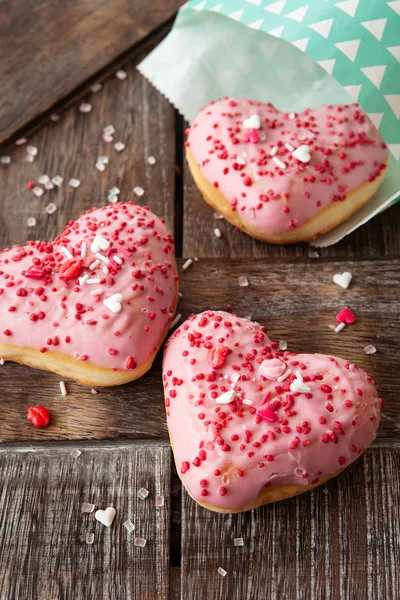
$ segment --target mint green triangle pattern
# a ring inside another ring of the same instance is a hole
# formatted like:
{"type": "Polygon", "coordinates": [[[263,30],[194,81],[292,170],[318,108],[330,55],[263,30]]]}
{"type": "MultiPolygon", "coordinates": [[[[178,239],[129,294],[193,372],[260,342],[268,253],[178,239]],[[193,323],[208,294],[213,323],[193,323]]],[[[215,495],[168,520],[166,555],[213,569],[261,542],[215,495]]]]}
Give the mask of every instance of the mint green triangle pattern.
{"type": "Polygon", "coordinates": [[[212,11],[226,16],[249,27],[260,30],[287,41],[309,56],[337,80],[368,113],[389,146],[395,158],[400,161],[400,0],[387,1],[381,0],[243,0],[191,0],[180,10],[212,11]]]}

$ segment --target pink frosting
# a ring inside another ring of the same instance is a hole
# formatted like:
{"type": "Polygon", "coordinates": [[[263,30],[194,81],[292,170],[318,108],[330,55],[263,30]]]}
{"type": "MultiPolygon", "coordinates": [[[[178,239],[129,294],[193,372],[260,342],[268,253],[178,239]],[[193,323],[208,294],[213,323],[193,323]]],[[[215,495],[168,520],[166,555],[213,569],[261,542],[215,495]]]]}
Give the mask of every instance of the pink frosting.
{"type": "Polygon", "coordinates": [[[203,176],[219,190],[245,223],[267,234],[281,233],[301,225],[332,202],[346,199],[346,194],[368,181],[373,181],[385,167],[388,150],[381,136],[367,116],[357,104],[337,106],[323,106],[314,110],[308,109],[300,113],[287,113],[279,111],[271,104],[265,104],[244,99],[233,99],[225,98],[214,102],[202,109],[188,132],[187,144],[203,176]],[[292,152],[303,145],[308,146],[311,160],[305,163],[292,156],[292,152]],[[244,127],[243,122],[254,115],[260,116],[260,126],[257,130],[244,127]]]}
{"type": "Polygon", "coordinates": [[[132,369],[149,359],[159,344],[163,330],[173,317],[176,288],[176,276],[173,241],[163,221],[144,208],[130,202],[89,210],[75,222],[71,221],[63,233],[52,242],[28,242],[24,247],[17,245],[0,253],[0,343],[40,349],[44,353],[53,350],[97,366],[118,370],[132,369]],[[98,259],[90,249],[96,234],[109,242],[109,249],[99,252],[105,259],[98,259]],[[115,294],[122,294],[120,313],[113,312],[102,302],[115,294]],[[86,275],[100,282],[92,284],[78,280],[86,275]],[[81,258],[83,242],[87,248],[85,257],[81,258]],[[96,259],[98,263],[94,270],[88,268],[96,259]],[[65,250],[73,256],[72,261],[64,255],[65,250]]]}
{"type": "Polygon", "coordinates": [[[164,351],[163,372],[168,424],[177,467],[183,482],[196,500],[227,509],[240,508],[252,502],[263,487],[291,484],[313,484],[353,462],[375,438],[380,416],[380,403],[374,383],[364,370],[343,359],[317,354],[299,354],[278,351],[278,345],[268,339],[265,327],[228,313],[208,311],[189,318],[170,338],[164,351]],[[279,382],[260,377],[260,365],[278,360],[284,362],[286,378],[279,382]],[[217,346],[221,357],[218,368],[212,368],[209,351],[217,346]],[[229,404],[218,404],[218,398],[230,391],[234,391],[234,397],[229,404]],[[308,392],[291,392],[294,381],[309,388],[308,392]],[[222,355],[221,346],[227,349],[222,355]]]}

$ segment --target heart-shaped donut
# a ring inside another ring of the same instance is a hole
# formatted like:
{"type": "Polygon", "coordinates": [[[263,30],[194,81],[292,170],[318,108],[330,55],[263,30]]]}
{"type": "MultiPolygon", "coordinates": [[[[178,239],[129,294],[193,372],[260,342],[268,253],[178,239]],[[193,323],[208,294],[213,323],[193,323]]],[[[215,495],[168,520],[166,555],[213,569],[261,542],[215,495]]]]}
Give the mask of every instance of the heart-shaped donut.
{"type": "Polygon", "coordinates": [[[255,238],[274,243],[289,243],[309,240],[335,227],[344,221],[368,201],[382,183],[388,158],[388,149],[381,136],[367,116],[358,105],[322,106],[314,110],[308,109],[300,113],[281,112],[272,105],[249,100],[223,98],[202,109],[187,132],[186,153],[190,169],[197,185],[207,202],[233,224],[255,238]]]}
{"type": "Polygon", "coordinates": [[[203,506],[219,512],[239,512],[299,494],[323,483],[337,474],[357,458],[375,438],[380,416],[381,403],[371,377],[353,363],[340,358],[318,354],[299,354],[279,350],[279,345],[268,339],[264,326],[222,311],[207,311],[191,317],[170,337],[165,347],[163,363],[163,378],[168,426],[178,472],[190,495],[203,506]]]}
{"type": "Polygon", "coordinates": [[[26,245],[4,250],[0,255],[0,354],[2,358],[55,372],[87,385],[112,386],[136,379],[149,369],[159,348],[167,333],[176,308],[178,280],[174,255],[174,244],[164,222],[145,208],[129,202],[113,204],[103,208],[89,210],[75,222],[71,221],[62,234],[51,243],[29,241],[26,245]]]}

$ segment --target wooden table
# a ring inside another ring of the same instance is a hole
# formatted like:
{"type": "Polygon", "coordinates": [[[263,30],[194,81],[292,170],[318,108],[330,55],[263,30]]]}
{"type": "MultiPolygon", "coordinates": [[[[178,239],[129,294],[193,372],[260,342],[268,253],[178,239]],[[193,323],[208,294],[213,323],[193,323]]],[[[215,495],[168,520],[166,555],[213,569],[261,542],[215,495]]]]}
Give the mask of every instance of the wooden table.
{"type": "Polygon", "coordinates": [[[173,467],[164,414],[160,356],[150,371],[138,382],[92,394],[91,390],[68,380],[66,397],[60,396],[58,376],[10,363],[0,367],[0,600],[182,599],[187,600],[390,600],[399,598],[400,410],[399,351],[400,205],[384,213],[336,245],[319,251],[319,258],[311,258],[307,245],[281,247],[258,243],[220,220],[216,221],[194,185],[182,157],[184,122],[165,99],[137,72],[135,66],[169,29],[159,25],[172,16],[180,1],[156,2],[151,15],[146,2],[135,2],[137,11],[126,1],[102,4],[99,0],[74,1],[62,15],[52,0],[5,4],[10,34],[18,49],[0,74],[5,97],[0,110],[0,139],[5,140],[0,155],[11,155],[11,165],[0,164],[0,243],[3,248],[31,237],[51,239],[66,223],[87,208],[107,204],[107,190],[118,185],[121,200],[131,199],[134,185],[146,190],[138,200],[165,218],[175,236],[179,267],[187,257],[199,257],[182,276],[179,310],[183,317],[205,309],[226,307],[266,324],[272,339],[287,339],[293,351],[322,352],[350,357],[373,375],[386,402],[377,442],[338,478],[308,494],[241,515],[223,516],[201,509],[182,489],[173,467]],[[95,521],[93,514],[80,513],[83,501],[103,508],[113,504],[118,512],[112,528],[106,529],[95,521]],[[26,186],[43,174],[63,176],[64,185],[37,199],[26,186]],[[43,403],[52,413],[51,427],[34,429],[25,419],[28,406],[43,403]],[[329,328],[337,312],[348,304],[358,317],[356,324],[337,335],[329,328]],[[346,292],[332,283],[332,274],[346,270],[353,272],[352,285],[346,292]],[[111,123],[115,129],[114,141],[122,141],[127,147],[119,153],[102,139],[103,128],[111,123]],[[26,146],[14,146],[14,140],[23,136],[38,150],[34,163],[25,162],[26,146]],[[94,168],[98,155],[107,155],[110,161],[103,173],[94,168]],[[377,346],[377,353],[368,357],[362,350],[368,343],[377,346]],[[82,100],[93,105],[90,114],[78,111],[82,100]],[[146,547],[134,547],[134,536],[146,538],[146,547]],[[28,35],[26,28],[35,16],[36,34],[28,35]],[[129,517],[136,526],[132,534],[122,524],[129,517]],[[52,201],[58,210],[49,216],[43,208],[52,201]],[[165,496],[165,506],[155,508],[155,495],[165,496]],[[136,494],[142,486],[151,492],[143,501],[136,494]],[[128,75],[123,81],[114,76],[121,65],[128,75]],[[100,79],[103,90],[93,93],[89,86],[100,79]],[[82,182],[77,190],[67,185],[73,176],[82,182]],[[238,276],[247,275],[249,287],[239,287],[238,276]],[[233,547],[234,537],[244,537],[244,547],[233,547]],[[36,227],[27,228],[29,216],[36,217],[36,227]],[[51,55],[59,58],[58,68],[48,62],[51,55]],[[217,225],[223,233],[220,240],[212,232],[217,225]],[[57,121],[48,120],[54,110],[61,118],[57,121]],[[87,544],[87,534],[94,533],[94,544],[87,544]],[[228,571],[225,578],[217,573],[218,566],[228,571]],[[148,156],[156,157],[156,165],[147,163],[148,156]],[[24,8],[28,3],[32,11],[30,19],[24,8]]]}

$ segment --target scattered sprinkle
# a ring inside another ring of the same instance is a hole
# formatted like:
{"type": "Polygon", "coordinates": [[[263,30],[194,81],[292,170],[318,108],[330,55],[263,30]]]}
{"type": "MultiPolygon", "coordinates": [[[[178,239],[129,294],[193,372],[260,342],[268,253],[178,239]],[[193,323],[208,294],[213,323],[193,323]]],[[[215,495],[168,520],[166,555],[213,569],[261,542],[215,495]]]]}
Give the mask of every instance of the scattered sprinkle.
{"type": "Polygon", "coordinates": [[[81,181],[75,178],[71,178],[69,182],[69,185],[74,188],[79,188],[81,181]]]}
{"type": "Polygon", "coordinates": [[[34,156],[27,154],[25,157],[25,161],[31,163],[35,162],[34,161],[34,156]]]}
{"type": "Polygon", "coordinates": [[[109,190],[109,194],[116,195],[120,194],[120,189],[117,187],[115,186],[109,190]]]}
{"type": "Polygon", "coordinates": [[[149,156],[147,159],[147,163],[150,165],[155,165],[156,163],[156,158],[153,156],[149,156]]]}
{"type": "Polygon", "coordinates": [[[301,372],[300,370],[296,370],[295,373],[296,377],[299,381],[303,381],[303,377],[301,372]]]}
{"type": "Polygon", "coordinates": [[[279,149],[277,146],[275,146],[271,149],[270,154],[273,158],[277,153],[279,149]]]}
{"type": "Polygon", "coordinates": [[[110,136],[114,134],[115,133],[115,129],[114,126],[110,124],[111,125],[106,126],[103,130],[103,135],[108,136],[110,136]]]}
{"type": "Polygon", "coordinates": [[[77,458],[81,455],[81,451],[76,448],[75,448],[70,452],[70,456],[76,459],[77,458]]]}
{"type": "Polygon", "coordinates": [[[64,246],[63,247],[62,245],[61,250],[66,258],[69,259],[73,259],[73,256],[71,252],[64,246]]]}
{"type": "Polygon", "coordinates": [[[85,274],[81,277],[79,277],[78,282],[79,280],[79,284],[82,285],[86,283],[89,278],[89,276],[87,273],[85,274]]]}
{"type": "Polygon", "coordinates": [[[224,218],[223,215],[217,212],[214,212],[213,215],[214,219],[219,220],[223,219],[224,218]]]}
{"type": "Polygon", "coordinates": [[[93,93],[95,93],[101,90],[103,86],[102,85],[101,83],[97,82],[96,82],[92,84],[90,88],[93,93]]]}
{"type": "Polygon", "coordinates": [[[92,545],[94,542],[94,533],[88,532],[86,534],[85,540],[88,545],[92,545]]]}
{"type": "Polygon", "coordinates": [[[116,264],[122,265],[122,260],[116,255],[114,255],[113,258],[114,262],[118,263],[116,264]]]}
{"type": "Polygon", "coordinates": [[[291,152],[293,152],[294,148],[290,143],[285,143],[285,147],[291,152]]]}
{"type": "Polygon", "coordinates": [[[149,491],[145,488],[140,488],[137,495],[140,499],[144,499],[149,495],[149,491]]]}
{"type": "Polygon", "coordinates": [[[38,186],[35,186],[32,191],[37,197],[41,197],[43,194],[44,193],[42,188],[38,186]]]}
{"type": "Polygon", "coordinates": [[[356,317],[355,316],[348,307],[346,307],[336,315],[336,321],[340,323],[352,324],[356,321],[356,317]]]}
{"type": "Polygon", "coordinates": [[[118,196],[114,194],[109,194],[107,198],[107,201],[110,203],[114,203],[118,202],[118,196]]]}
{"type": "Polygon", "coordinates": [[[89,278],[85,280],[86,283],[90,285],[95,284],[99,284],[101,283],[101,279],[99,278],[89,278]]]}
{"type": "Polygon", "coordinates": [[[35,156],[37,155],[38,151],[37,147],[29,145],[26,147],[26,151],[28,155],[35,156]]]}
{"type": "Polygon", "coordinates": [[[106,143],[110,143],[112,142],[114,138],[113,139],[113,135],[103,134],[102,138],[106,143]]]}
{"type": "Polygon", "coordinates": [[[50,181],[49,175],[43,174],[38,177],[38,183],[44,185],[50,181]]]}
{"type": "Polygon", "coordinates": [[[272,160],[273,160],[278,167],[282,169],[285,169],[287,165],[280,159],[276,156],[273,156],[272,160]]]}
{"type": "Polygon", "coordinates": [[[116,77],[120,80],[125,80],[127,78],[127,74],[125,70],[120,69],[115,73],[116,77]]]}
{"type": "Polygon", "coordinates": [[[96,389],[92,388],[91,387],[91,391],[92,395],[94,395],[98,394],[98,391],[96,389]]]}
{"type": "Polygon", "coordinates": [[[27,142],[27,138],[23,137],[24,138],[20,138],[16,140],[15,144],[16,146],[20,146],[26,144],[27,142]]]}
{"type": "Polygon", "coordinates": [[[182,266],[182,270],[185,271],[193,264],[193,260],[190,258],[186,260],[186,261],[182,266]]]}
{"type": "Polygon", "coordinates": [[[282,352],[283,351],[287,350],[287,341],[285,340],[280,340],[279,343],[279,348],[282,352]]]}
{"type": "Polygon", "coordinates": [[[96,234],[90,248],[93,253],[99,252],[100,250],[104,251],[108,250],[110,246],[110,242],[105,238],[102,236],[98,234],[96,234]]]}
{"type": "Polygon", "coordinates": [[[308,257],[312,259],[319,258],[320,256],[318,252],[314,250],[309,250],[308,255],[308,257]]]}
{"type": "Polygon", "coordinates": [[[237,164],[241,165],[245,165],[246,163],[246,162],[245,158],[244,158],[240,156],[236,159],[237,164]]]}
{"type": "Polygon", "coordinates": [[[87,113],[91,112],[92,108],[92,105],[89,103],[83,102],[85,103],[81,103],[79,107],[79,111],[83,113],[87,113]]]}
{"type": "Polygon", "coordinates": [[[0,163],[3,164],[10,164],[11,162],[11,156],[5,155],[0,158],[0,163]]]}
{"type": "Polygon", "coordinates": [[[215,402],[218,404],[228,404],[233,401],[236,395],[237,394],[235,390],[231,390],[229,391],[224,393],[218,397],[216,398],[215,402]]]}
{"type": "Polygon", "coordinates": [[[135,186],[133,190],[134,194],[135,194],[140,197],[144,195],[144,190],[143,188],[139,186],[135,186]]]}
{"type": "Polygon", "coordinates": [[[333,282],[344,289],[348,288],[352,279],[352,274],[349,272],[344,272],[342,273],[338,273],[333,275],[333,282]]]}
{"type": "Polygon", "coordinates": [[[94,289],[96,290],[92,290],[90,293],[91,296],[100,296],[104,293],[103,290],[99,289],[94,289]]]}
{"type": "MultiPolygon", "coordinates": [[[[292,371],[289,367],[282,375],[277,378],[277,381],[280,382],[285,380],[292,372],[292,371]]],[[[301,380],[302,382],[302,379],[301,380]]]]}
{"type": "Polygon", "coordinates": [[[2,358],[0,358],[0,364],[2,367],[5,363],[5,360],[2,358]]]}
{"type": "Polygon", "coordinates": [[[171,324],[170,329],[172,329],[178,324],[182,317],[182,315],[181,314],[177,314],[171,324]]]}
{"type": "Polygon", "coordinates": [[[50,120],[53,122],[55,122],[59,121],[61,117],[60,116],[60,115],[56,113],[52,113],[50,116],[50,120]]]}
{"type": "Polygon", "coordinates": [[[261,125],[261,122],[260,117],[258,114],[254,114],[249,117],[249,118],[244,120],[243,123],[243,127],[247,129],[259,129],[261,125]]]}
{"type": "Polygon", "coordinates": [[[367,355],[371,355],[375,353],[376,353],[377,350],[375,346],[373,345],[368,345],[364,347],[364,353],[367,355]]]}
{"type": "Polygon", "coordinates": [[[95,508],[95,504],[89,503],[87,502],[83,502],[81,508],[81,512],[84,513],[91,513],[93,512],[95,508]]]}
{"type": "Polygon", "coordinates": [[[67,391],[66,386],[64,381],[61,381],[59,382],[61,394],[64,396],[68,395],[67,394],[67,391]]]}
{"type": "Polygon", "coordinates": [[[334,330],[336,332],[334,333],[339,333],[341,331],[345,328],[345,324],[346,323],[342,322],[340,324],[336,326],[334,330]]]}
{"type": "Polygon", "coordinates": [[[131,533],[134,531],[135,527],[131,519],[127,519],[123,524],[125,528],[126,528],[129,533],[131,533]]]}
{"type": "Polygon", "coordinates": [[[134,540],[134,546],[139,547],[145,547],[147,542],[148,541],[144,538],[139,537],[135,537],[134,540]]]}
{"type": "Polygon", "coordinates": [[[219,228],[215,228],[214,230],[214,234],[217,238],[221,238],[222,237],[222,233],[220,229],[219,228]]]}
{"type": "Polygon", "coordinates": [[[125,148],[125,144],[123,142],[119,141],[118,141],[114,144],[114,148],[119,152],[122,152],[125,148]]]}
{"type": "Polygon", "coordinates": [[[60,187],[63,182],[64,181],[62,177],[58,175],[57,175],[52,178],[52,183],[58,187],[60,187]]]}
{"type": "Polygon", "coordinates": [[[303,163],[309,163],[311,159],[310,150],[310,146],[304,144],[300,146],[297,149],[292,152],[292,156],[296,159],[303,163]]]}
{"type": "Polygon", "coordinates": [[[217,569],[217,573],[222,576],[225,577],[227,575],[227,571],[220,567],[217,569]]]}
{"type": "Polygon", "coordinates": [[[165,499],[163,495],[156,495],[155,500],[155,507],[159,508],[164,506],[165,502],[165,499]]]}
{"type": "Polygon", "coordinates": [[[238,281],[240,287],[247,287],[249,284],[248,278],[245,276],[239,276],[238,281]]]}
{"type": "Polygon", "coordinates": [[[106,264],[109,264],[110,262],[109,258],[105,256],[98,252],[97,251],[96,256],[97,258],[106,264]]]}
{"type": "Polygon", "coordinates": [[[253,401],[248,399],[244,399],[243,398],[242,403],[246,405],[251,406],[253,405],[253,401]]]}
{"type": "Polygon", "coordinates": [[[81,258],[85,258],[86,256],[87,249],[87,245],[85,241],[83,241],[81,245],[81,258]]]}
{"type": "Polygon", "coordinates": [[[45,189],[48,190],[54,189],[54,185],[53,184],[50,180],[44,184],[45,189]]]}
{"type": "Polygon", "coordinates": [[[311,391],[311,388],[302,381],[298,380],[299,379],[295,379],[291,382],[290,386],[290,390],[294,392],[302,392],[306,393],[311,391]]]}
{"type": "Polygon", "coordinates": [[[119,313],[122,309],[122,295],[118,293],[116,293],[104,300],[103,303],[110,310],[115,314],[119,313]]]}
{"type": "Polygon", "coordinates": [[[35,217],[32,216],[27,219],[27,226],[30,227],[34,227],[36,225],[36,221],[35,217]]]}
{"type": "Polygon", "coordinates": [[[45,210],[47,214],[51,215],[55,213],[57,209],[57,206],[53,203],[48,203],[50,204],[46,205],[45,210]]]}
{"type": "Polygon", "coordinates": [[[242,537],[238,538],[234,538],[234,545],[235,547],[239,547],[244,546],[244,541],[242,537]]]}

